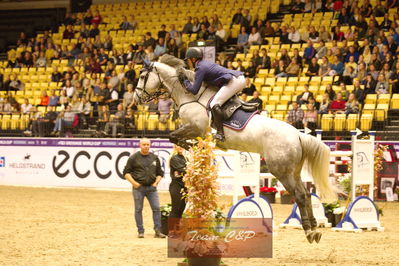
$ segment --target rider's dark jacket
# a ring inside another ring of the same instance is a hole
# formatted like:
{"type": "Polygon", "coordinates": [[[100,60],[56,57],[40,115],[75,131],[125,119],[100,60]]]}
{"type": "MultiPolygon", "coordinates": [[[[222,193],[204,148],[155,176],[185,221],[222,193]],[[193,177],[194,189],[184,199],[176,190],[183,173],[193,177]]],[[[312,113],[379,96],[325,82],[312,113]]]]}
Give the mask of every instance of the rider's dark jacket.
{"type": "Polygon", "coordinates": [[[184,84],[188,90],[194,94],[197,94],[201,87],[202,82],[205,81],[208,85],[215,86],[220,88],[229,82],[233,77],[237,77],[243,74],[242,72],[225,68],[219,65],[206,60],[201,60],[197,62],[195,72],[195,80],[193,84],[188,80],[184,80],[184,84]]]}

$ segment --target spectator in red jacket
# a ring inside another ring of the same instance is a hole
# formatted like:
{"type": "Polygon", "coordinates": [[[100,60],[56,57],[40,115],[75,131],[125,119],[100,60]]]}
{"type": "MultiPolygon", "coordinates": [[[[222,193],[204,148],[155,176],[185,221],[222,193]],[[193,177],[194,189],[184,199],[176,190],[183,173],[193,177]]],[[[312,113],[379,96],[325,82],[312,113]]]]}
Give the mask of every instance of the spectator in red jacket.
{"type": "Polygon", "coordinates": [[[345,99],[344,101],[342,95],[339,91],[336,95],[336,99],[332,102],[329,108],[329,112],[332,113],[341,113],[345,110],[345,106],[346,102],[345,99]]]}

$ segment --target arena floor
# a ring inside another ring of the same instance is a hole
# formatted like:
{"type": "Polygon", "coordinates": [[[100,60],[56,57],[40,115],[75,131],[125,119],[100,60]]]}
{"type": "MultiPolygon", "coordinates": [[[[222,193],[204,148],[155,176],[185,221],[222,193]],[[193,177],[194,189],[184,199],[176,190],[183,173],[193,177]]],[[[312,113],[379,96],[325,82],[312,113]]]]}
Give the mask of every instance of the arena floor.
{"type": "MultiPolygon", "coordinates": [[[[146,234],[144,239],[137,239],[133,215],[133,201],[130,193],[118,191],[103,191],[79,189],[55,189],[0,186],[0,265],[174,265],[183,259],[168,259],[166,255],[167,239],[153,239],[152,220],[148,202],[144,208],[146,234]]],[[[338,233],[325,228],[320,244],[309,244],[301,230],[291,229],[279,229],[273,244],[274,259],[222,259],[229,265],[327,265],[331,264],[346,265],[389,265],[398,264],[399,254],[397,246],[399,237],[399,203],[378,204],[384,209],[384,215],[381,220],[386,232],[338,233]]],[[[275,224],[280,224],[290,213],[291,206],[274,204],[275,224]]],[[[161,203],[168,203],[170,199],[168,193],[160,193],[161,203]]]]}

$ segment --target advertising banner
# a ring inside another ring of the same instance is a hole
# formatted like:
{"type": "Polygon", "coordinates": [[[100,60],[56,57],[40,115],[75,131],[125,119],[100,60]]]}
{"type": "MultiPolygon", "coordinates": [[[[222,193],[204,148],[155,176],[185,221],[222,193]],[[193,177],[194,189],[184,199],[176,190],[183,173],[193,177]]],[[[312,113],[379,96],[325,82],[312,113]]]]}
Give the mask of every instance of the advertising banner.
{"type": "MultiPolygon", "coordinates": [[[[123,178],[123,170],[130,155],[139,151],[139,139],[87,139],[33,138],[0,138],[0,185],[46,186],[67,187],[102,188],[111,189],[131,189],[130,183],[123,178]]],[[[170,179],[169,168],[169,159],[173,150],[173,144],[163,139],[151,139],[151,151],[159,156],[165,175],[158,186],[158,190],[166,192],[169,188],[170,179]]],[[[223,194],[232,194],[234,190],[233,173],[234,157],[231,152],[218,152],[219,180],[220,188],[223,194]]]]}

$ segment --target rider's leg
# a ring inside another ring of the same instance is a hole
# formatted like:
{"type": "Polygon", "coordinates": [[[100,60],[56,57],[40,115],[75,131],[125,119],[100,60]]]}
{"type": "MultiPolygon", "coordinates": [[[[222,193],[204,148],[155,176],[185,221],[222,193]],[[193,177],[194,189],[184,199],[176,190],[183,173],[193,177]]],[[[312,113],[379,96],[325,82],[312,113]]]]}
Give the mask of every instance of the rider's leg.
{"type": "Polygon", "coordinates": [[[215,138],[220,141],[224,141],[223,122],[223,114],[221,108],[222,105],[233,96],[245,88],[245,79],[243,75],[237,77],[233,77],[225,86],[221,87],[214,97],[210,104],[212,116],[214,121],[217,132],[215,138]]]}

